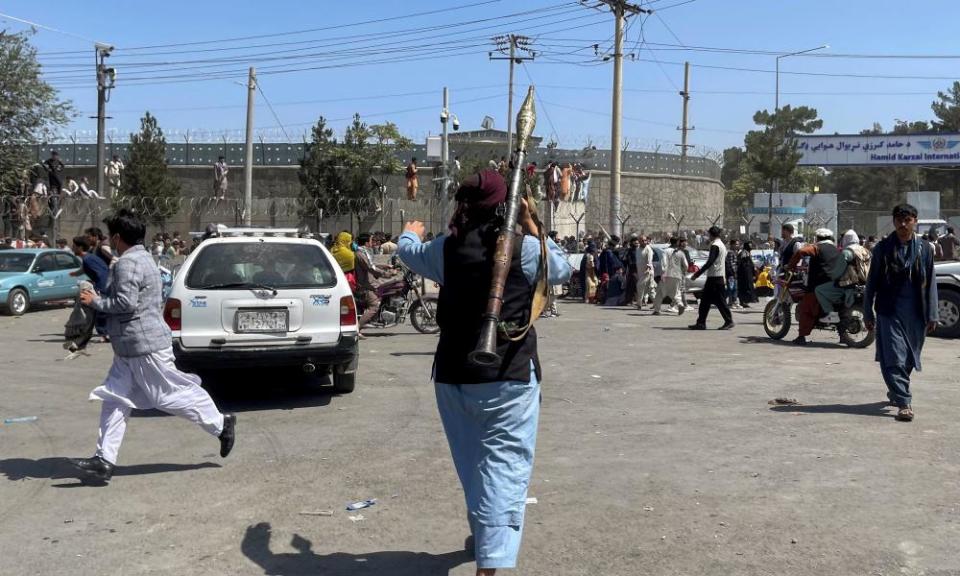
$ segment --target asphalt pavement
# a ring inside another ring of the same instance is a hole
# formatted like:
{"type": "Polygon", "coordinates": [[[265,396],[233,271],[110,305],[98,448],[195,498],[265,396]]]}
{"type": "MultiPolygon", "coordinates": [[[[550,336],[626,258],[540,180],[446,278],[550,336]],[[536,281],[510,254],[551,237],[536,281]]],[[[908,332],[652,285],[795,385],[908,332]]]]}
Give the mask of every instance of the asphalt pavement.
{"type": "MultiPolygon", "coordinates": [[[[958,360],[960,340],[927,340],[923,372],[914,379],[916,422],[895,423],[871,350],[847,350],[829,332],[814,333],[811,346],[800,349],[764,337],[758,309],[735,313],[735,330],[688,332],[692,318],[560,303],[561,317],[538,322],[544,376],[541,423],[526,527],[517,575],[960,575],[960,480],[958,360]],[[800,405],[771,405],[776,398],[796,399],[800,405]]],[[[185,421],[157,413],[137,413],[129,423],[116,474],[107,487],[79,482],[66,459],[93,453],[100,405],[86,398],[105,375],[113,356],[108,345],[91,345],[90,355],[65,361],[61,333],[70,310],[54,306],[18,318],[0,317],[0,418],[36,416],[36,421],[0,424],[0,574],[157,574],[466,575],[476,568],[462,550],[467,528],[463,501],[436,410],[429,374],[436,340],[407,328],[371,331],[363,346],[356,392],[335,396],[319,381],[277,371],[228,373],[207,380],[221,409],[238,412],[237,447],[227,459],[219,458],[217,440],[185,421]],[[349,502],[377,497],[377,505],[353,513],[344,509],[349,502]]]]}

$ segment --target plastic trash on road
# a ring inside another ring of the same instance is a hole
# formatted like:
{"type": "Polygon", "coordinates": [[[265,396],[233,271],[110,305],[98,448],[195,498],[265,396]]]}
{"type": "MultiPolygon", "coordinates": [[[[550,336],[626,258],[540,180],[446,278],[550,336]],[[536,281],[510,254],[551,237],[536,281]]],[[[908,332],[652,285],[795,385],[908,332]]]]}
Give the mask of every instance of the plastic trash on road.
{"type": "Polygon", "coordinates": [[[38,416],[28,416],[26,417],[20,417],[10,418],[4,419],[4,424],[23,423],[33,422],[38,420],[38,416]]]}
{"type": "Polygon", "coordinates": [[[360,501],[349,504],[345,509],[349,511],[354,511],[370,507],[377,503],[377,499],[370,499],[368,500],[360,501]]]}

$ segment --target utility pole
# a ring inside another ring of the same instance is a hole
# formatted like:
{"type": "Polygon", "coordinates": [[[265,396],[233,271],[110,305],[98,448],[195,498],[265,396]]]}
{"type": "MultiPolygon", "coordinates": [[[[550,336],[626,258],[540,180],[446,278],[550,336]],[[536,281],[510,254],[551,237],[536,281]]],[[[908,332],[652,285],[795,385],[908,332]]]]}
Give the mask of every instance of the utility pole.
{"type": "Polygon", "coordinates": [[[690,98],[689,83],[689,62],[685,62],[684,73],[684,89],[680,93],[683,99],[682,116],[682,126],[679,128],[682,132],[682,140],[680,145],[681,151],[681,158],[682,172],[685,173],[686,167],[687,150],[693,146],[688,143],[688,132],[694,130],[694,127],[688,125],[688,107],[690,98]]]}
{"type": "Polygon", "coordinates": [[[622,147],[621,130],[622,84],[622,68],[624,33],[624,24],[627,16],[643,13],[652,13],[652,11],[629,3],[624,0],[598,0],[603,4],[607,5],[615,17],[615,44],[613,58],[614,62],[612,108],[611,149],[610,176],[611,180],[610,195],[610,221],[611,233],[619,236],[622,232],[622,223],[620,219],[621,199],[621,151],[622,147]]]}
{"type": "Polygon", "coordinates": [[[529,49],[529,44],[530,40],[528,37],[511,34],[507,36],[499,36],[492,39],[498,44],[498,51],[503,52],[508,49],[504,46],[505,42],[509,44],[508,52],[509,56],[507,58],[493,57],[491,52],[489,56],[491,60],[509,60],[508,102],[507,125],[507,134],[508,158],[512,156],[513,152],[513,87],[514,67],[515,63],[521,63],[525,61],[531,61],[535,59],[535,53],[529,49]],[[518,48],[529,53],[529,56],[517,56],[516,52],[518,48]]]}
{"type": "Polygon", "coordinates": [[[256,73],[254,67],[250,67],[248,81],[248,96],[246,122],[245,156],[244,167],[244,197],[243,224],[249,227],[252,223],[252,203],[253,199],[252,190],[253,152],[254,110],[254,105],[256,86],[256,73]]]}
{"type": "Polygon", "coordinates": [[[105,60],[112,52],[114,46],[98,43],[95,46],[95,57],[98,95],[97,102],[97,140],[96,161],[97,165],[96,190],[101,194],[105,194],[105,122],[107,118],[105,114],[106,103],[109,99],[109,91],[115,86],[115,69],[106,67],[105,60]]]}

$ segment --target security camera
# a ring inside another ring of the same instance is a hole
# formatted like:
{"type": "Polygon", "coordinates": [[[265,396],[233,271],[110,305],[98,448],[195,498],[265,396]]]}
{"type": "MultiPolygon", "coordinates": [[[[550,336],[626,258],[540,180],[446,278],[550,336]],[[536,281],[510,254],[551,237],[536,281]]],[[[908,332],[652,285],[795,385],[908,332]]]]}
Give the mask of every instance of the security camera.
{"type": "Polygon", "coordinates": [[[449,117],[448,111],[444,110],[442,110],[440,115],[440,119],[441,123],[446,123],[449,117]]]}
{"type": "Polygon", "coordinates": [[[460,126],[460,124],[458,119],[455,115],[453,119],[452,126],[454,131],[458,131],[460,126]]]}

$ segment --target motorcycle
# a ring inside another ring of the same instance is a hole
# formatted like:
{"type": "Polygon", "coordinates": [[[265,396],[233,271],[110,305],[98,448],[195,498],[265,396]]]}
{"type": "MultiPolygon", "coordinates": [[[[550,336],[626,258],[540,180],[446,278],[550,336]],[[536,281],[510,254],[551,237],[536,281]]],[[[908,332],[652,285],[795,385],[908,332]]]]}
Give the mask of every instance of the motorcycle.
{"type": "MultiPolygon", "coordinates": [[[[420,291],[421,283],[419,277],[408,268],[400,264],[396,268],[401,272],[396,277],[388,279],[379,285],[376,290],[380,303],[377,313],[368,325],[379,328],[389,328],[403,324],[408,316],[414,328],[423,334],[434,334],[440,331],[436,316],[437,300],[436,296],[427,296],[420,291]]],[[[358,298],[359,313],[363,314],[362,305],[358,298]]]]}
{"type": "MultiPolygon", "coordinates": [[[[792,323],[792,306],[800,302],[805,293],[803,282],[791,272],[787,272],[783,278],[778,278],[775,282],[778,288],[776,296],[765,307],[763,318],[764,331],[771,339],[780,340],[788,334],[792,323]]],[[[840,342],[852,348],[867,348],[875,341],[875,331],[867,329],[864,319],[863,296],[864,286],[856,286],[854,300],[851,307],[842,307],[839,312],[840,324],[827,324],[818,320],[814,325],[814,329],[838,331],[840,342]]]]}

